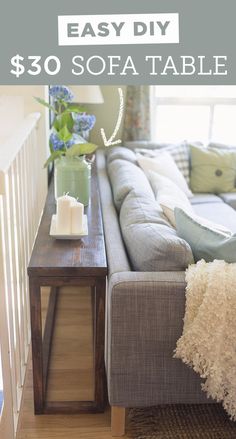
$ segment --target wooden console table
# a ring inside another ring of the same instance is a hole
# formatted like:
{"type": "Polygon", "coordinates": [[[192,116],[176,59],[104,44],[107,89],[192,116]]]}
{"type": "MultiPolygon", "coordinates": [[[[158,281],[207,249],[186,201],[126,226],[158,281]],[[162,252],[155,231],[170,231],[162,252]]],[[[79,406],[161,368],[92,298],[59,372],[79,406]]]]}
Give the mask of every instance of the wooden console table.
{"type": "Polygon", "coordinates": [[[51,218],[56,208],[52,183],[50,186],[44,210],[28,269],[30,292],[33,374],[34,400],[35,414],[52,413],[100,412],[104,410],[106,399],[106,389],[104,359],[104,344],[105,298],[107,267],[103,229],[96,173],[96,163],[92,167],[91,190],[91,198],[90,205],[84,210],[88,217],[88,235],[80,240],[57,240],[49,236],[51,218]],[[93,309],[94,371],[95,388],[93,401],[46,401],[47,380],[58,290],[64,285],[71,286],[91,286],[93,309]],[[41,303],[41,290],[42,286],[50,286],[51,289],[48,308],[43,338],[42,334],[41,303]]]}

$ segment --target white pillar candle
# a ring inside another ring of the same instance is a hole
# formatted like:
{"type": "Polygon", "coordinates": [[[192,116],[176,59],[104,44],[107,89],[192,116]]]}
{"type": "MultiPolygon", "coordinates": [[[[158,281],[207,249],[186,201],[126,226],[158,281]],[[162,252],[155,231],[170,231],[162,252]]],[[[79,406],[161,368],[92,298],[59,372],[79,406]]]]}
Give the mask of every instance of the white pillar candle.
{"type": "Polygon", "coordinates": [[[65,196],[70,200],[71,204],[74,203],[78,202],[77,201],[76,198],[69,195],[69,193],[65,194],[65,196]]]}
{"type": "Polygon", "coordinates": [[[74,203],[72,203],[71,208],[71,232],[74,234],[78,234],[82,232],[83,230],[83,220],[84,210],[84,206],[82,203],[78,202],[74,203]]]}
{"type": "Polygon", "coordinates": [[[57,222],[56,226],[57,230],[57,233],[66,235],[71,233],[71,208],[70,210],[71,204],[71,197],[64,195],[66,196],[62,196],[57,199],[57,222]]]}

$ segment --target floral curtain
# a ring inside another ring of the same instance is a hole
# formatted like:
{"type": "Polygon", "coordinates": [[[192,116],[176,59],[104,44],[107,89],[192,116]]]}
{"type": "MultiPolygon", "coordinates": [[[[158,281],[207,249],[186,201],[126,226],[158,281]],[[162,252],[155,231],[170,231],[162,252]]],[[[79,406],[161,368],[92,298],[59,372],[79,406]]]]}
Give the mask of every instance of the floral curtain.
{"type": "Polygon", "coordinates": [[[124,141],[142,140],[150,140],[150,87],[147,85],[143,86],[127,86],[124,121],[123,138],[124,141]]]}

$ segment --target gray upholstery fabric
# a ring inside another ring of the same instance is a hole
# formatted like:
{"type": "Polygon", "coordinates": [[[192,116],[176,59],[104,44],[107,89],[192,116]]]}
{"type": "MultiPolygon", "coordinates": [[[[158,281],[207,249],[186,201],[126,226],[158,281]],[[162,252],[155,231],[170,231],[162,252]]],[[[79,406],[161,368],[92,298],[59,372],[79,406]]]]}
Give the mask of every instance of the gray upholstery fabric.
{"type": "Polygon", "coordinates": [[[108,317],[108,356],[107,367],[109,400],[111,405],[116,405],[125,407],[148,406],[159,404],[186,403],[202,403],[209,402],[201,388],[199,376],[179,360],[173,358],[173,353],[177,340],[182,332],[183,320],[185,305],[185,281],[183,272],[149,273],[130,273],[115,274],[111,277],[109,286],[107,307],[108,317]]]}
{"type": "Polygon", "coordinates": [[[175,229],[171,227],[157,202],[155,202],[154,197],[142,192],[141,193],[137,190],[131,190],[123,202],[120,212],[120,222],[122,233],[131,262],[134,270],[139,271],[159,271],[184,270],[189,264],[193,262],[193,256],[190,247],[185,241],[178,237],[175,229]]]}
{"type": "Polygon", "coordinates": [[[154,197],[150,184],[145,174],[139,167],[134,164],[130,162],[125,160],[118,159],[108,163],[108,172],[111,182],[114,199],[115,206],[119,210],[125,198],[131,190],[135,188],[144,193],[148,196],[154,197]]]}
{"type": "Polygon", "coordinates": [[[232,193],[234,192],[230,193],[225,193],[219,194],[219,197],[221,197],[223,201],[229,205],[231,207],[236,210],[236,193],[232,193]]]}
{"type": "Polygon", "coordinates": [[[109,163],[117,159],[121,159],[129,161],[132,163],[137,164],[136,154],[131,150],[127,148],[120,146],[118,147],[112,147],[107,150],[107,163],[109,163]]]}
{"type": "Polygon", "coordinates": [[[183,319],[185,302],[185,282],[184,272],[136,272],[130,271],[129,262],[124,247],[119,226],[117,213],[113,203],[112,194],[106,169],[104,151],[97,151],[97,158],[98,178],[99,182],[108,260],[110,275],[108,281],[106,315],[106,342],[105,355],[109,398],[110,404],[124,407],[147,406],[170,403],[198,403],[209,402],[201,390],[200,381],[198,375],[180,361],[172,357],[176,342],[182,332],[183,319]]]}
{"type": "Polygon", "coordinates": [[[197,204],[193,205],[194,210],[198,215],[203,217],[209,220],[224,226],[230,230],[234,233],[236,233],[236,213],[231,207],[226,204],[222,202],[219,203],[201,204],[197,204]]]}
{"type": "MultiPolygon", "coordinates": [[[[138,148],[153,149],[164,148],[172,145],[173,147],[173,143],[162,142],[148,141],[127,141],[123,143],[127,148],[134,149],[138,148]]],[[[196,141],[190,143],[193,145],[200,146],[203,146],[202,142],[196,141]]]]}
{"type": "Polygon", "coordinates": [[[109,274],[130,270],[130,266],[120,231],[119,221],[115,210],[111,188],[109,182],[106,171],[106,163],[104,154],[102,151],[98,151],[96,155],[97,168],[98,172],[98,179],[100,191],[102,212],[103,214],[103,221],[105,232],[106,248],[107,256],[109,264],[109,274]]]}
{"type": "Polygon", "coordinates": [[[192,205],[199,204],[203,204],[208,203],[206,204],[213,203],[218,203],[222,202],[221,197],[213,194],[203,193],[197,193],[199,194],[194,194],[194,196],[189,199],[192,205]]]}
{"type": "Polygon", "coordinates": [[[142,141],[126,141],[128,142],[124,142],[124,146],[131,149],[141,148],[150,149],[156,149],[160,148],[160,149],[165,147],[170,146],[170,143],[164,143],[166,142],[159,143],[161,142],[142,141]]]}
{"type": "Polygon", "coordinates": [[[186,268],[188,264],[193,262],[193,258],[191,250],[188,244],[177,236],[176,231],[170,226],[157,203],[155,201],[154,195],[150,185],[145,175],[141,169],[134,164],[128,161],[119,159],[115,159],[108,164],[108,170],[112,186],[115,204],[118,210],[121,209],[120,214],[120,218],[122,233],[133,269],[139,271],[155,271],[182,270],[186,268]]]}

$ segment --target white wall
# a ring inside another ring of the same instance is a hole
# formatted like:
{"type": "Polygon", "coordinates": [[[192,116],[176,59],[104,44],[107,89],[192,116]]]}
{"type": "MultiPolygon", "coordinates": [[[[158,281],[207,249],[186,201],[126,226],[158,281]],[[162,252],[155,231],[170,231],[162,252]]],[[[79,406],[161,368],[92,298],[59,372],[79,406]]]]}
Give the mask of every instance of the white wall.
{"type": "MultiPolygon", "coordinates": [[[[86,105],[89,114],[95,114],[96,118],[96,123],[94,127],[91,132],[90,141],[100,146],[103,146],[103,143],[100,131],[103,127],[108,139],[112,134],[116,124],[118,116],[120,103],[118,89],[120,87],[123,91],[124,99],[125,101],[126,86],[111,86],[105,85],[107,86],[101,86],[101,90],[104,98],[104,103],[100,104],[86,105]]],[[[122,138],[123,124],[123,119],[121,126],[117,135],[117,138],[122,138]]]]}
{"type": "Polygon", "coordinates": [[[24,111],[25,115],[26,115],[31,112],[39,111],[42,112],[42,106],[41,106],[35,101],[34,96],[39,96],[37,97],[45,98],[45,94],[47,93],[47,87],[43,86],[28,86],[30,85],[24,86],[5,86],[1,85],[0,88],[0,96],[15,96],[22,97],[24,101],[24,111]]]}
{"type": "MultiPolygon", "coordinates": [[[[40,166],[43,166],[47,158],[49,149],[48,144],[48,139],[49,121],[48,110],[37,102],[33,97],[36,96],[48,100],[48,86],[30,86],[0,86],[0,103],[8,102],[5,109],[3,105],[0,105],[0,113],[5,113],[4,117],[7,122],[6,125],[10,125],[11,129],[11,135],[15,134],[13,129],[17,127],[17,121],[20,122],[22,118],[33,112],[40,112],[42,116],[39,122],[38,129],[39,157],[38,157],[40,166]],[[15,106],[18,108],[16,112],[15,106]]],[[[42,173],[42,178],[44,179],[45,189],[45,194],[46,192],[47,178],[45,169],[42,173]]],[[[6,136],[7,128],[2,134],[0,129],[0,146],[1,144],[1,136],[3,141],[6,136]]]]}
{"type": "MultiPolygon", "coordinates": [[[[12,100],[15,96],[16,100],[15,101],[17,106],[18,116],[19,121],[25,116],[32,112],[40,112],[42,115],[39,125],[39,134],[41,149],[41,154],[46,157],[46,153],[48,146],[48,112],[42,105],[38,104],[34,98],[35,95],[44,99],[47,98],[47,86],[0,86],[0,103],[6,101],[9,96],[9,104],[12,104],[12,100]],[[21,108],[20,101],[22,101],[22,106],[21,108]]],[[[11,123],[11,131],[13,134],[15,124],[17,120],[17,117],[14,111],[14,106],[10,105],[6,105],[5,115],[4,118],[10,118],[12,122],[11,123]]],[[[4,109],[2,105],[0,107],[0,112],[3,113],[4,109]]]]}
{"type": "Polygon", "coordinates": [[[24,101],[22,96],[17,96],[1,95],[0,98],[0,143],[1,144],[10,136],[12,135],[13,127],[17,128],[22,121],[24,117],[24,101]]]}
{"type": "MultiPolygon", "coordinates": [[[[117,121],[119,110],[120,101],[119,98],[118,87],[122,88],[125,101],[126,86],[112,86],[106,85],[101,87],[102,92],[104,99],[104,104],[94,104],[86,105],[87,111],[91,114],[95,114],[96,118],[96,122],[95,127],[91,130],[90,140],[99,146],[103,146],[103,143],[100,131],[103,127],[108,139],[113,132],[117,121]]],[[[47,99],[47,87],[43,86],[0,86],[0,103],[3,96],[14,96],[23,98],[24,104],[24,116],[31,112],[41,112],[42,116],[43,116],[40,123],[40,137],[42,144],[42,148],[48,148],[48,139],[47,135],[48,125],[48,115],[44,108],[34,100],[34,95],[45,99],[47,99]]],[[[122,137],[123,125],[123,120],[117,136],[117,138],[122,137]]]]}

